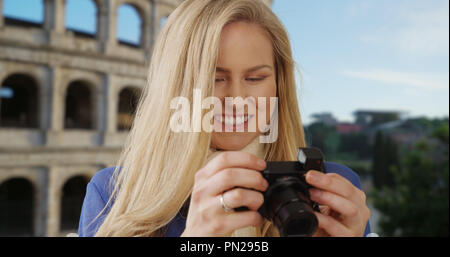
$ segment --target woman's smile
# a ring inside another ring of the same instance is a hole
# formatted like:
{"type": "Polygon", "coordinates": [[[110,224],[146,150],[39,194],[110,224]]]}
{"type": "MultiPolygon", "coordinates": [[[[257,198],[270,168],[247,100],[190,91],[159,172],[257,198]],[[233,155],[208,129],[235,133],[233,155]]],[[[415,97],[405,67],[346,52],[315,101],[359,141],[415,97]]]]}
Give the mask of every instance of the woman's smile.
{"type": "Polygon", "coordinates": [[[230,132],[243,131],[248,128],[248,125],[251,120],[256,116],[254,115],[249,114],[239,115],[229,115],[221,114],[223,115],[217,114],[219,115],[214,115],[214,120],[218,122],[214,122],[216,132],[218,127],[219,128],[220,128],[222,132],[230,132]]]}

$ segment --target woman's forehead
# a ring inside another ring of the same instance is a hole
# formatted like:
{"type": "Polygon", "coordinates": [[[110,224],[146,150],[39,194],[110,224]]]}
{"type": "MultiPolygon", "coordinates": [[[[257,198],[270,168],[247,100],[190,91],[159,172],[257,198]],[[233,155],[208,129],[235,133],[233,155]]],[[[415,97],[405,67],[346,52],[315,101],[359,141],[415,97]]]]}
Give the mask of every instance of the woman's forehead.
{"type": "Polygon", "coordinates": [[[238,22],[227,25],[222,32],[219,50],[219,58],[217,66],[226,69],[231,69],[231,68],[243,70],[262,65],[273,67],[273,49],[272,42],[265,30],[258,25],[253,23],[241,22],[238,22]]]}

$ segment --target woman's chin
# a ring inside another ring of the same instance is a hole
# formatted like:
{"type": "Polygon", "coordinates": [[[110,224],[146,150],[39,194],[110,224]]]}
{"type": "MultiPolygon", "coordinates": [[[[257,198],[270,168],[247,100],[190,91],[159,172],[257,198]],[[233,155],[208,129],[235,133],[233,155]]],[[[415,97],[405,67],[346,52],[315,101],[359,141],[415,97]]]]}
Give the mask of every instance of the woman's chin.
{"type": "Polygon", "coordinates": [[[241,132],[227,133],[223,132],[217,133],[218,132],[213,132],[211,146],[218,149],[228,151],[238,151],[246,147],[252,140],[258,136],[258,134],[256,133],[241,132]]]}

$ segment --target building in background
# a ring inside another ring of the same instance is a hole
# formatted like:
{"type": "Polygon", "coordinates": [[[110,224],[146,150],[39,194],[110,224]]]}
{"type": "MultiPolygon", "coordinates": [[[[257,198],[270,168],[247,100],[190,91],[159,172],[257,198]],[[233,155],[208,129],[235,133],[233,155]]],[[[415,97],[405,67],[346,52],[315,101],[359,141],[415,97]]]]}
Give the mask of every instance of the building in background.
{"type": "Polygon", "coordinates": [[[183,0],[91,0],[95,9],[96,33],[88,33],[67,28],[65,20],[68,10],[65,0],[42,0],[44,15],[43,21],[39,23],[3,16],[3,5],[9,0],[0,0],[0,236],[60,236],[77,230],[79,217],[87,183],[98,170],[115,165],[132,122],[139,95],[146,83],[147,69],[153,43],[162,23],[183,0]],[[117,25],[120,20],[116,10],[125,5],[134,9],[140,18],[140,38],[135,42],[126,42],[117,38],[117,25]]]}
{"type": "Polygon", "coordinates": [[[355,117],[355,123],[364,127],[365,128],[370,127],[374,127],[381,124],[393,121],[397,121],[401,119],[405,118],[408,113],[407,112],[395,111],[388,111],[362,110],[358,110],[353,113],[355,117]]]}
{"type": "Polygon", "coordinates": [[[342,122],[338,124],[337,125],[337,130],[339,134],[360,133],[362,129],[361,125],[351,123],[347,122],[342,122]]]}
{"type": "Polygon", "coordinates": [[[338,124],[338,120],[334,117],[332,113],[328,113],[328,112],[326,113],[322,113],[312,114],[311,116],[314,120],[314,122],[319,122],[324,124],[328,126],[335,126],[338,124]]]}

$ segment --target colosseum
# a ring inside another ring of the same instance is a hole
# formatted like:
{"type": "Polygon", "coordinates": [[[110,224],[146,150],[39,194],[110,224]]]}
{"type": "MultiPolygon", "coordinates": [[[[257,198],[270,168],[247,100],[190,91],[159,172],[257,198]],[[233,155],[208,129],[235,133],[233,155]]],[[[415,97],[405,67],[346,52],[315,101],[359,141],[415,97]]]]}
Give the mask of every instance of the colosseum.
{"type": "Polygon", "coordinates": [[[133,119],[133,114],[140,91],[145,86],[147,67],[155,38],[164,21],[183,0],[91,0],[95,8],[96,32],[92,34],[67,28],[65,21],[67,10],[66,0],[42,0],[44,16],[42,23],[31,22],[4,15],[3,8],[8,0],[0,0],[0,236],[61,236],[77,230],[80,211],[88,181],[98,170],[115,164],[133,119]],[[117,38],[118,7],[128,5],[135,9],[140,19],[140,39],[138,43],[123,42],[117,38]]]}

